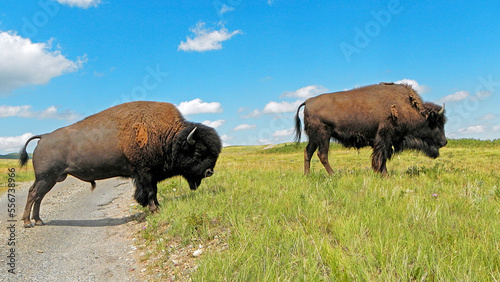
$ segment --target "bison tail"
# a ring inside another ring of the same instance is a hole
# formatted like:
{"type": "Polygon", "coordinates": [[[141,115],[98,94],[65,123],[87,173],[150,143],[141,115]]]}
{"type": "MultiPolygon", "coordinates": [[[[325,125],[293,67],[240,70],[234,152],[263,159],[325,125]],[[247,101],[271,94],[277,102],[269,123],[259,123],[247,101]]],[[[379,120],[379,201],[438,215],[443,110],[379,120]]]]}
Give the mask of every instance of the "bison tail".
{"type": "Polygon", "coordinates": [[[294,140],[297,144],[297,146],[300,142],[302,131],[301,121],[299,117],[299,112],[301,107],[304,106],[305,106],[306,102],[303,102],[298,108],[295,117],[295,135],[296,133],[294,140]]]}
{"type": "Polygon", "coordinates": [[[24,146],[21,150],[19,154],[19,159],[20,165],[21,167],[25,166],[29,158],[29,157],[26,151],[26,148],[29,142],[35,139],[41,139],[42,137],[42,135],[35,135],[37,136],[33,136],[27,140],[24,146]]]}

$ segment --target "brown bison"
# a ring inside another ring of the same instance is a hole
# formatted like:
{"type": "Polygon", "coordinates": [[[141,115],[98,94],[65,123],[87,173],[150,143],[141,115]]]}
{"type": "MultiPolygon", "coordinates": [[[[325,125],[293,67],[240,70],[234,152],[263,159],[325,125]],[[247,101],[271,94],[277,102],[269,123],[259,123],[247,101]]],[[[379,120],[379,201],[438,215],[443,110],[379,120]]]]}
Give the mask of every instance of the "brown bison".
{"type": "Polygon", "coordinates": [[[155,211],[159,205],[157,197],[157,182],[176,175],[181,175],[188,181],[191,190],[197,189],[203,178],[211,176],[221,149],[221,141],[215,130],[207,126],[186,121],[173,104],[158,102],[130,102],[113,107],[88,117],[72,125],[58,129],[50,133],[31,137],[21,151],[20,160],[22,167],[27,161],[26,145],[33,139],[40,139],[33,155],[33,165],[36,178],[34,184],[30,187],[26,205],[22,219],[26,228],[32,226],[30,215],[33,206],[32,217],[36,225],[44,224],[39,215],[41,201],[56,183],[64,180],[69,174],[81,180],[91,183],[93,189],[97,180],[115,177],[131,177],[136,187],[134,198],[143,206],[147,205],[151,211],[155,211]]]}
{"type": "Polygon", "coordinates": [[[304,172],[308,175],[310,168],[310,161],[314,152],[318,148],[318,157],[330,176],[333,172],[328,160],[329,141],[332,137],[346,147],[352,147],[359,148],[369,146],[373,147],[372,160],[372,167],[374,171],[387,175],[386,161],[394,154],[406,150],[416,150],[421,151],[431,158],[437,158],[439,154],[439,149],[447,144],[444,129],[446,119],[444,115],[444,108],[429,102],[424,103],[411,86],[391,83],[381,83],[377,85],[373,85],[346,91],[324,94],[308,99],[298,107],[295,119],[296,142],[300,142],[301,132],[301,122],[298,115],[300,108],[304,106],[304,119],[305,131],[310,139],[304,151],[304,172]]]}

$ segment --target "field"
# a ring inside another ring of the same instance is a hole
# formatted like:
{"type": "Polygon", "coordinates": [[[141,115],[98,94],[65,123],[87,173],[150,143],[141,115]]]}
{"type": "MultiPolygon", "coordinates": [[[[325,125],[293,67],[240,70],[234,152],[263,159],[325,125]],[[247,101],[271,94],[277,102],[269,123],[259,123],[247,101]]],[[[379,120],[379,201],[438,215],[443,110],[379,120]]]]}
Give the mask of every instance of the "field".
{"type": "MultiPolygon", "coordinates": [[[[434,160],[412,151],[397,155],[388,163],[389,177],[383,178],[370,170],[370,149],[351,150],[332,144],[329,157],[336,174],[330,178],[315,155],[312,162],[311,175],[303,176],[303,145],[282,144],[264,151],[262,146],[224,148],[217,164],[215,176],[203,181],[198,191],[190,191],[186,182],[179,176],[160,183],[159,198],[162,207],[160,213],[148,216],[141,231],[143,240],[138,243],[144,253],[142,258],[149,266],[149,271],[157,280],[190,277],[194,280],[219,281],[270,281],[283,280],[315,281],[322,280],[435,281],[500,281],[500,141],[450,140],[449,145],[441,150],[441,156],[434,160]],[[204,251],[200,257],[192,257],[192,251],[200,248],[204,251]]],[[[2,178],[5,165],[2,160],[2,178]]]]}
{"type": "Polygon", "coordinates": [[[19,161],[14,159],[0,159],[0,196],[8,189],[9,169],[14,168],[15,170],[15,180],[17,183],[21,182],[34,180],[34,174],[32,166],[31,159],[26,166],[21,169],[19,167],[19,161]]]}
{"type": "Polygon", "coordinates": [[[299,148],[292,145],[280,145],[266,151],[261,147],[231,147],[223,149],[213,177],[204,181],[198,191],[189,192],[186,182],[180,178],[169,179],[161,184],[160,192],[163,205],[160,215],[149,216],[143,234],[147,247],[144,259],[149,261],[151,270],[160,279],[190,275],[195,280],[217,281],[224,280],[253,281],[299,280],[303,281],[336,280],[423,280],[500,281],[500,141],[450,140],[449,145],[441,150],[441,157],[433,160],[411,151],[397,156],[388,163],[389,177],[385,178],[373,173],[369,167],[371,150],[365,149],[358,151],[345,149],[336,144],[331,145],[330,161],[336,172],[333,177],[328,177],[317,157],[312,161],[312,175],[303,176],[303,143],[299,148]],[[201,244],[203,255],[196,259],[186,253],[185,249],[198,249],[201,244]],[[182,263],[199,265],[189,269],[182,263]]]}

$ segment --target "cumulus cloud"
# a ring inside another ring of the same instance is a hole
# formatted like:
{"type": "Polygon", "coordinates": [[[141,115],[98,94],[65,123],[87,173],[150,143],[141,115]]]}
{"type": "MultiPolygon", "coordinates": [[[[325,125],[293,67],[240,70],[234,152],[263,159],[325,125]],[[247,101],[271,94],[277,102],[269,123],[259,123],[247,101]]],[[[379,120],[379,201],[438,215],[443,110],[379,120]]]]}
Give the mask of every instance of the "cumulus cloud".
{"type": "Polygon", "coordinates": [[[404,84],[411,85],[412,87],[417,93],[422,94],[426,93],[430,91],[430,88],[424,85],[420,85],[416,80],[408,79],[401,79],[403,80],[396,81],[395,84],[404,84]]]}
{"type": "Polygon", "coordinates": [[[178,50],[180,50],[188,52],[192,51],[201,52],[214,50],[218,50],[222,49],[222,42],[227,41],[235,35],[241,33],[240,29],[230,33],[224,26],[221,26],[219,30],[209,29],[211,28],[205,28],[205,22],[199,22],[196,27],[189,29],[193,33],[193,37],[186,37],[186,42],[182,41],[178,47],[178,50]]]}
{"type": "Polygon", "coordinates": [[[257,109],[255,109],[255,110],[245,115],[244,115],[240,117],[246,119],[251,118],[259,118],[261,116],[261,112],[257,109]]]}
{"type": "Polygon", "coordinates": [[[227,135],[228,134],[223,134],[225,135],[220,136],[221,140],[224,141],[229,141],[235,138],[235,137],[227,135]]]}
{"type": "Polygon", "coordinates": [[[63,74],[73,72],[81,68],[86,59],[86,55],[76,61],[69,60],[63,56],[59,50],[52,51],[52,39],[45,43],[34,43],[29,39],[21,37],[14,32],[0,32],[0,93],[7,93],[14,89],[29,85],[39,85],[48,83],[53,78],[63,74]]]}
{"type": "Polygon", "coordinates": [[[265,105],[264,110],[263,108],[263,113],[280,113],[295,112],[300,104],[302,103],[302,100],[298,100],[296,101],[291,103],[286,101],[280,102],[278,102],[272,101],[265,105]]]}
{"type": "Polygon", "coordinates": [[[241,124],[237,126],[232,130],[237,131],[248,130],[255,129],[256,127],[256,125],[245,124],[241,124]]]}
{"type": "Polygon", "coordinates": [[[20,136],[0,137],[0,152],[5,153],[18,152],[22,147],[27,140],[28,139],[34,135],[31,133],[26,133],[20,136]]]}
{"type": "Polygon", "coordinates": [[[228,134],[223,134],[225,135],[220,136],[220,138],[223,144],[222,143],[223,147],[231,146],[230,145],[230,144],[226,142],[232,140],[235,138],[235,137],[227,135],[228,134]]]}
{"type": "Polygon", "coordinates": [[[218,113],[222,112],[221,104],[217,102],[203,102],[201,99],[197,98],[196,99],[189,101],[181,102],[177,107],[182,114],[185,115],[195,114],[208,113],[218,113]]]}
{"type": "Polygon", "coordinates": [[[485,125],[473,125],[475,126],[470,126],[466,128],[461,128],[457,130],[458,133],[467,134],[482,133],[487,131],[487,126],[485,125]]]}
{"type": "Polygon", "coordinates": [[[219,120],[214,121],[206,120],[201,123],[205,125],[206,125],[213,128],[217,128],[223,125],[226,121],[221,119],[219,120]]]}
{"type": "Polygon", "coordinates": [[[9,117],[35,118],[40,119],[50,119],[73,120],[80,118],[80,115],[72,111],[68,110],[63,112],[59,112],[56,106],[51,106],[46,109],[42,111],[34,111],[31,105],[14,106],[0,105],[0,118],[9,117]]]}
{"type": "Polygon", "coordinates": [[[63,5],[66,5],[72,7],[76,7],[86,9],[90,7],[97,7],[100,2],[102,1],[98,0],[55,0],[58,2],[63,5]]]}
{"type": "Polygon", "coordinates": [[[290,129],[285,129],[276,131],[271,135],[274,137],[280,137],[291,136],[293,134],[294,130],[294,128],[288,128],[290,129]]]}
{"type": "Polygon", "coordinates": [[[449,102],[453,102],[460,101],[465,99],[469,96],[469,92],[467,91],[458,91],[454,93],[446,96],[444,97],[439,100],[441,103],[449,102]]]}
{"type": "Polygon", "coordinates": [[[234,7],[229,6],[225,4],[222,4],[222,6],[220,10],[219,9],[219,14],[222,15],[228,12],[234,11],[234,7]]]}
{"type": "Polygon", "coordinates": [[[321,85],[309,85],[311,86],[306,86],[294,91],[289,92],[285,92],[279,97],[282,98],[298,98],[305,99],[324,93],[328,92],[328,89],[321,85]]]}
{"type": "Polygon", "coordinates": [[[479,118],[482,120],[492,120],[496,118],[496,115],[495,115],[491,113],[484,115],[479,118]]]}

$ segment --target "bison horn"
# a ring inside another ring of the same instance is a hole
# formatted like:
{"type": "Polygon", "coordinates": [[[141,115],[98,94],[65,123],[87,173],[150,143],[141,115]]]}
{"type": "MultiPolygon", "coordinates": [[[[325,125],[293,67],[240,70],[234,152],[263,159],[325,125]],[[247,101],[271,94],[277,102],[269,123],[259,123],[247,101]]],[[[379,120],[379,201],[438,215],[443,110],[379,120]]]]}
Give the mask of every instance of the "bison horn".
{"type": "Polygon", "coordinates": [[[443,107],[442,108],[438,113],[439,115],[443,115],[444,113],[445,108],[445,104],[443,102],[443,107]]]}
{"type": "Polygon", "coordinates": [[[189,134],[187,137],[187,142],[189,145],[193,145],[195,144],[195,140],[194,140],[193,136],[197,128],[196,126],[189,134]]]}

